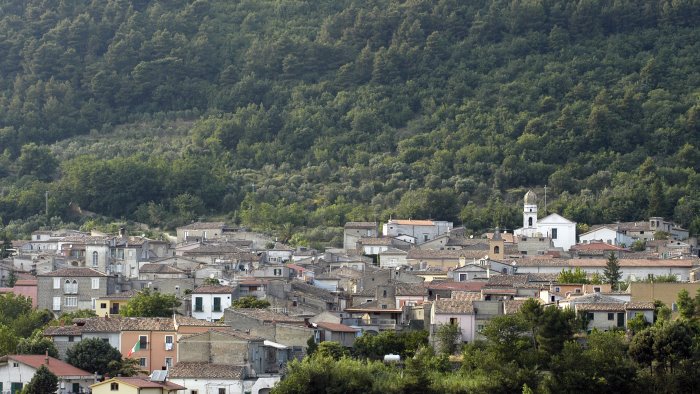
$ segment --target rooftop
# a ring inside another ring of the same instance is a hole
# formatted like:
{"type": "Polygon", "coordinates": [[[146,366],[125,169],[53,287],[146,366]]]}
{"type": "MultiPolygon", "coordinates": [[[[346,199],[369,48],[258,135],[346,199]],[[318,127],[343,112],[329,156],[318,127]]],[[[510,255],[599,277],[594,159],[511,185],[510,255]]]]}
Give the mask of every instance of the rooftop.
{"type": "Polygon", "coordinates": [[[61,377],[73,376],[76,377],[81,376],[92,377],[93,373],[82,370],[71,365],[65,362],[55,358],[43,355],[7,355],[0,358],[0,362],[6,362],[9,360],[13,360],[24,364],[36,369],[40,368],[42,365],[46,365],[49,370],[55,375],[61,377]]]}
{"type": "Polygon", "coordinates": [[[343,332],[354,333],[358,331],[357,329],[348,326],[343,324],[338,323],[324,322],[318,322],[317,324],[316,322],[317,327],[331,331],[336,332],[343,332]]]}
{"type": "Polygon", "coordinates": [[[473,305],[471,301],[465,301],[449,299],[437,299],[433,305],[436,314],[473,314],[475,313],[473,305]]]}
{"type": "Polygon", "coordinates": [[[245,378],[247,374],[245,366],[238,366],[223,364],[216,364],[201,362],[179,362],[170,369],[168,376],[171,378],[190,378],[213,379],[222,379],[241,380],[245,378]]]}
{"type": "Polygon", "coordinates": [[[104,277],[109,276],[91,268],[64,268],[53,271],[36,275],[42,277],[93,277],[104,277]]]}
{"type": "Polygon", "coordinates": [[[163,388],[167,390],[184,390],[187,388],[168,381],[162,382],[158,382],[152,381],[146,378],[136,377],[117,377],[100,382],[96,383],[90,386],[95,387],[101,385],[111,384],[113,382],[120,382],[134,387],[141,388],[163,388]]]}
{"type": "Polygon", "coordinates": [[[375,229],[379,226],[377,222],[347,222],[344,227],[344,228],[351,229],[375,229]]]}
{"type": "Polygon", "coordinates": [[[191,294],[232,294],[235,288],[231,286],[219,285],[204,285],[196,288],[191,294]]]}
{"type": "Polygon", "coordinates": [[[223,222],[196,222],[177,228],[184,230],[194,230],[215,229],[222,229],[226,227],[226,224],[223,222]]]}

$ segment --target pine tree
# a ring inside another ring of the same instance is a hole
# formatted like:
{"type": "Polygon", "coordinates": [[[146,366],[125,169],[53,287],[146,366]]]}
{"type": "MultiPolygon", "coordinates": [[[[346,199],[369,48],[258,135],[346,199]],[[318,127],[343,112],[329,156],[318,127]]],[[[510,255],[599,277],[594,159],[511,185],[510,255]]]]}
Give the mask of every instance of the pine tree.
{"type": "Polygon", "coordinates": [[[620,265],[617,257],[611,252],[607,260],[606,266],[603,272],[603,274],[606,283],[610,283],[613,290],[617,288],[619,282],[622,276],[620,269],[620,265]]]}

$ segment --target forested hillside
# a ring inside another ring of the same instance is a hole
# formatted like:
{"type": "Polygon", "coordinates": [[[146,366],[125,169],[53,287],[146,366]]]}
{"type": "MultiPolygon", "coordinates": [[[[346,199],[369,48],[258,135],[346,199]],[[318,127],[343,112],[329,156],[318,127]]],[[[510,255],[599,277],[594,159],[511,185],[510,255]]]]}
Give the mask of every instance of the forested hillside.
{"type": "Polygon", "coordinates": [[[0,218],[18,233],[42,221],[47,190],[49,217],[80,221],[68,203],[110,217],[131,219],[166,228],[201,217],[226,216],[242,224],[291,234],[301,228],[320,228],[304,235],[314,240],[331,241],[346,220],[381,220],[391,216],[451,219],[477,232],[494,226],[517,227],[523,192],[548,186],[548,209],[586,224],[664,216],[700,232],[700,67],[700,0],[473,0],[313,0],[158,0],[0,0],[0,153],[0,218]]]}

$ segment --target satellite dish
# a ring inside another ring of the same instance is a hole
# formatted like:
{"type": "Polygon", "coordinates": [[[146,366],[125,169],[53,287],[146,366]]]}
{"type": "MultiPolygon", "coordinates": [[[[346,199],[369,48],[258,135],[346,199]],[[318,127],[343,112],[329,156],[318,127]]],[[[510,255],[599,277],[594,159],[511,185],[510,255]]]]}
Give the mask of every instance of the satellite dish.
{"type": "Polygon", "coordinates": [[[213,273],[209,275],[209,277],[210,279],[214,279],[214,274],[213,273]]]}

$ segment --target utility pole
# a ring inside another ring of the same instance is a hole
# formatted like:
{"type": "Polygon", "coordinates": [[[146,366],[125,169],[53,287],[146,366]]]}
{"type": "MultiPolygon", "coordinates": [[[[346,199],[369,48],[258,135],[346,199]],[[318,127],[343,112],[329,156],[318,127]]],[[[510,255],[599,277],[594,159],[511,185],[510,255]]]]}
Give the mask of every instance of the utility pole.
{"type": "Polygon", "coordinates": [[[48,209],[48,198],[49,192],[47,191],[45,191],[45,213],[47,221],[47,223],[49,218],[48,209]]]}

